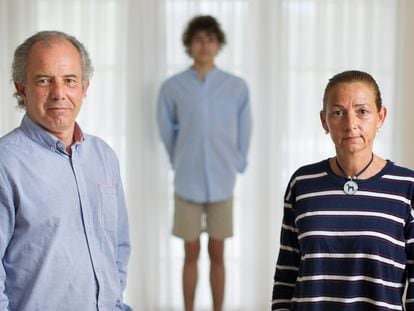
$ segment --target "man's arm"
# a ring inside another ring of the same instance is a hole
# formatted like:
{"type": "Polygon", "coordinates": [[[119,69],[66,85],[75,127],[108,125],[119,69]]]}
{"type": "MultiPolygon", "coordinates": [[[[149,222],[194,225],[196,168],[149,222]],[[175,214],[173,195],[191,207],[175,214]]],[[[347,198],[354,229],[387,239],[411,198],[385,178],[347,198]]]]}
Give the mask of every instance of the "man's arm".
{"type": "Polygon", "coordinates": [[[160,91],[157,108],[157,122],[161,138],[165,146],[166,150],[168,154],[171,165],[173,165],[173,151],[176,138],[179,130],[178,126],[178,122],[175,115],[175,109],[173,104],[171,100],[168,95],[165,84],[163,85],[160,91]]]}
{"type": "MultiPolygon", "coordinates": [[[[122,292],[126,289],[127,274],[127,267],[130,254],[130,246],[129,227],[128,220],[127,211],[123,188],[121,179],[119,171],[119,166],[117,162],[118,180],[117,186],[118,200],[118,233],[117,256],[117,264],[120,281],[122,292]]],[[[120,309],[125,311],[129,310],[133,310],[125,304],[122,304],[123,308],[120,309]]]]}
{"type": "Polygon", "coordinates": [[[10,192],[8,193],[5,188],[7,183],[0,170],[0,253],[2,261],[0,268],[0,311],[4,311],[9,310],[9,299],[6,294],[5,289],[6,274],[3,263],[3,259],[5,255],[8,245],[13,233],[14,224],[15,220],[14,207],[11,197],[10,192]]]}
{"type": "Polygon", "coordinates": [[[252,121],[250,105],[249,100],[249,92],[246,84],[245,87],[242,104],[239,110],[238,117],[238,148],[240,155],[240,161],[238,169],[239,172],[242,173],[244,172],[247,166],[247,156],[249,147],[252,128],[252,121]]]}

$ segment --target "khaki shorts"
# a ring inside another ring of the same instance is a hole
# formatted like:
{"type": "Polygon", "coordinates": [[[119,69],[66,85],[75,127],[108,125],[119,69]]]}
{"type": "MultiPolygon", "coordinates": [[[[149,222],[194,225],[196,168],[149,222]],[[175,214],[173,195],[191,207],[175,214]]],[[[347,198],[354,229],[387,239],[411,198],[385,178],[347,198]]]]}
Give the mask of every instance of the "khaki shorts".
{"type": "Polygon", "coordinates": [[[233,235],[233,218],[232,214],[233,208],[233,198],[218,202],[210,203],[196,203],[182,198],[175,194],[175,207],[173,231],[172,234],[187,241],[192,241],[198,239],[200,235],[200,233],[206,231],[210,237],[214,239],[223,240],[233,235]]]}

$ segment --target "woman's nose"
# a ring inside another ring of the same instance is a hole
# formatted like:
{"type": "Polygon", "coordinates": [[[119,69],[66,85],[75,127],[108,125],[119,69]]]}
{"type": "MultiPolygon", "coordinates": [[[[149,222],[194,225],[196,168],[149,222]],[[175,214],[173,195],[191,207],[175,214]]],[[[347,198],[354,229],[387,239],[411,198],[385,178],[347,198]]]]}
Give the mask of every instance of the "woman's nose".
{"type": "Polygon", "coordinates": [[[358,119],[355,113],[348,113],[347,116],[346,125],[348,130],[356,129],[357,127],[357,119],[358,119]]]}

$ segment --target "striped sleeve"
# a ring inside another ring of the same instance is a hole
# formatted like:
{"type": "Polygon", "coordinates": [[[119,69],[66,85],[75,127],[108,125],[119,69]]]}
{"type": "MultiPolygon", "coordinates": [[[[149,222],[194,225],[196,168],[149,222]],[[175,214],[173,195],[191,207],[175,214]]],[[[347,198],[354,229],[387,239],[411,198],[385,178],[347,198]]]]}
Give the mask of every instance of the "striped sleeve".
{"type": "Polygon", "coordinates": [[[414,193],[412,193],[411,198],[411,210],[407,219],[406,224],[405,231],[406,247],[407,261],[406,265],[407,281],[407,289],[405,305],[405,311],[414,311],[414,202],[414,193]]]}
{"type": "Polygon", "coordinates": [[[284,213],[281,233],[279,254],[274,275],[274,280],[272,300],[272,310],[290,310],[290,304],[298,274],[300,259],[300,254],[298,242],[298,232],[295,225],[294,207],[293,205],[294,189],[295,179],[292,179],[287,189],[284,202],[284,213]]]}

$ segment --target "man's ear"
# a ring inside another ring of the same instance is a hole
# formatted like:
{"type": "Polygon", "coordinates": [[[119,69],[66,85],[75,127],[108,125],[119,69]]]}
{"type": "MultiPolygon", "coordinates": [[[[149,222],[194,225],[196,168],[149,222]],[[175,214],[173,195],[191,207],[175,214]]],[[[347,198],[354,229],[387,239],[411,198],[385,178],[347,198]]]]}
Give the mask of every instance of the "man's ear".
{"type": "Polygon", "coordinates": [[[82,80],[83,97],[85,97],[86,96],[89,85],[89,80],[84,80],[83,82],[82,80]]]}
{"type": "Polygon", "coordinates": [[[21,97],[25,98],[26,94],[25,93],[25,87],[23,83],[18,82],[14,82],[15,87],[17,92],[21,97]]]}

